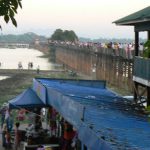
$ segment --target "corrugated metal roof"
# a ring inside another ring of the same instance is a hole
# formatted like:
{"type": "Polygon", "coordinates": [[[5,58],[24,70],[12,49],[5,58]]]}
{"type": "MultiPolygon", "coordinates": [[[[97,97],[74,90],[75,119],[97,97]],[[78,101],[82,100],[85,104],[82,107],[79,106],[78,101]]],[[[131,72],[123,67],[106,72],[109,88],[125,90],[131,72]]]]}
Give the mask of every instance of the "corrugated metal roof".
{"type": "Polygon", "coordinates": [[[39,81],[45,86],[46,86],[50,102],[54,104],[58,110],[61,109],[63,113],[64,117],[70,117],[71,122],[76,122],[78,128],[79,134],[80,139],[81,138],[82,142],[88,145],[90,150],[93,145],[93,150],[104,150],[109,149],[107,145],[109,145],[110,149],[119,150],[146,150],[150,149],[150,141],[149,143],[150,135],[150,124],[147,120],[147,117],[134,111],[130,102],[117,95],[106,88],[94,87],[78,85],[65,82],[61,82],[56,80],[52,80],[40,79],[39,81]],[[78,108],[78,104],[83,105],[84,107],[83,118],[82,121],[78,113],[73,115],[72,111],[77,112],[78,108]],[[100,149],[95,143],[99,144],[100,149]],[[73,105],[72,100],[75,104],[77,105],[73,105]]]}
{"type": "Polygon", "coordinates": [[[112,23],[116,23],[118,25],[132,25],[143,22],[147,22],[150,21],[150,6],[147,7],[141,10],[127,16],[117,20],[112,23]]]}

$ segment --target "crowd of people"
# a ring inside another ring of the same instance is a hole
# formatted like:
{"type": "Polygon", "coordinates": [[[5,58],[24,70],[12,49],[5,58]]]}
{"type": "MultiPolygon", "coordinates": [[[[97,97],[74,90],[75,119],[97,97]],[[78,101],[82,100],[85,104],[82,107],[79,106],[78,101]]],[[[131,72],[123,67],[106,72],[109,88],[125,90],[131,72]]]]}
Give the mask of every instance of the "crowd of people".
{"type": "MultiPolygon", "coordinates": [[[[33,62],[29,62],[28,65],[28,70],[33,69],[34,65],[33,67],[33,62]]],[[[18,62],[18,69],[23,69],[23,66],[22,62],[18,62]]],[[[39,64],[36,68],[37,72],[38,75],[40,72],[40,67],[39,64]]]]}
{"type": "MultiPolygon", "coordinates": [[[[28,69],[33,69],[33,62],[29,62],[28,65],[28,69]]],[[[18,62],[18,69],[23,69],[23,67],[22,62],[18,62]]]]}
{"type": "Polygon", "coordinates": [[[66,120],[52,107],[49,107],[48,112],[48,119],[49,129],[51,133],[51,136],[57,137],[59,140],[60,150],[75,150],[77,146],[77,144],[78,138],[76,129],[66,120]]]}
{"type": "Polygon", "coordinates": [[[20,150],[20,143],[24,138],[28,145],[39,145],[36,150],[41,150],[42,147],[44,149],[42,150],[47,150],[41,145],[48,144],[58,144],[59,146],[59,150],[74,150],[77,145],[78,138],[77,137],[77,132],[75,128],[57,112],[53,107],[49,107],[48,109],[35,108],[31,109],[18,109],[15,118],[14,117],[14,113],[11,112],[13,111],[8,108],[10,107],[4,106],[6,107],[2,107],[0,111],[1,115],[1,121],[2,141],[2,145],[5,149],[16,150],[20,150]],[[20,123],[25,120],[28,122],[28,126],[24,129],[25,131],[24,137],[22,137],[23,135],[19,127],[20,127],[20,123]],[[43,127],[43,122],[44,120],[47,124],[46,128],[43,127]]]}
{"type": "MultiPolygon", "coordinates": [[[[17,67],[17,69],[21,70],[24,69],[23,63],[20,61],[19,60],[17,67]]],[[[33,63],[34,62],[29,62],[27,66],[27,69],[30,70],[34,69],[33,66],[34,68],[33,63]]],[[[36,65],[38,66],[35,68],[38,75],[40,72],[40,65],[36,65]]],[[[4,67],[4,63],[2,62],[0,62],[0,68],[3,68],[4,67]]],[[[26,68],[26,67],[25,66],[25,68],[26,68]]]]}
{"type": "MultiPolygon", "coordinates": [[[[135,46],[134,42],[128,42],[130,43],[124,42],[126,43],[114,42],[109,42],[105,43],[97,42],[84,42],[78,41],[74,42],[66,41],[49,41],[49,43],[61,45],[65,46],[69,47],[67,46],[74,47],[76,49],[80,48],[83,49],[89,49],[94,51],[95,52],[100,52],[103,48],[103,50],[107,49],[111,49],[114,50],[113,53],[114,51],[113,55],[116,54],[114,55],[119,55],[119,51],[122,50],[124,51],[122,52],[126,54],[125,55],[124,57],[131,59],[133,58],[133,54],[134,52],[135,46]]],[[[143,53],[144,47],[144,43],[142,42],[140,43],[139,44],[139,52],[141,56],[143,53]]]]}
{"type": "Polygon", "coordinates": [[[14,118],[11,111],[8,106],[3,106],[0,111],[1,113],[1,123],[2,139],[2,146],[6,149],[12,149],[14,146],[14,150],[18,150],[18,149],[20,145],[21,140],[20,137],[19,129],[20,123],[18,122],[15,123],[15,127],[14,124],[14,118]],[[15,141],[12,141],[12,133],[14,133],[14,138],[13,140],[15,141]],[[12,143],[14,143],[14,145],[12,148],[12,143]]]}
{"type": "MultiPolygon", "coordinates": [[[[34,121],[34,123],[32,122],[29,123],[29,125],[27,129],[27,134],[26,132],[27,140],[29,145],[36,144],[38,144],[39,145],[38,150],[47,150],[42,147],[42,145],[44,145],[44,143],[54,144],[58,144],[59,146],[59,150],[75,150],[77,138],[77,132],[75,128],[58,113],[53,107],[49,107],[47,110],[47,113],[44,113],[46,118],[47,118],[46,121],[48,126],[46,130],[43,130],[42,123],[41,123],[44,118],[42,114],[43,114],[43,111],[40,111],[43,109],[37,109],[32,115],[32,121],[34,121]],[[34,118],[36,119],[33,119],[34,118]]],[[[31,121],[31,118],[30,119],[31,121]]]]}

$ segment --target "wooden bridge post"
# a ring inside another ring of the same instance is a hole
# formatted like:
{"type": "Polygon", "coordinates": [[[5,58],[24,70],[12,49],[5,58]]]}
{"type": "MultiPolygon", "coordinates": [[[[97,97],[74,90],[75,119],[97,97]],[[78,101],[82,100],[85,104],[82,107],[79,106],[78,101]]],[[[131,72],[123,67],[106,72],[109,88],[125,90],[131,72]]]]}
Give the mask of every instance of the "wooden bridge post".
{"type": "Polygon", "coordinates": [[[147,33],[147,39],[150,40],[150,31],[147,31],[148,35],[147,33]]]}
{"type": "Polygon", "coordinates": [[[134,85],[134,100],[136,103],[137,99],[137,95],[138,87],[138,83],[134,81],[133,83],[134,85]]]}
{"type": "Polygon", "coordinates": [[[139,32],[135,31],[135,56],[138,56],[139,52],[139,32]]]}
{"type": "Polygon", "coordinates": [[[147,87],[147,106],[150,106],[150,87],[147,87]]]}

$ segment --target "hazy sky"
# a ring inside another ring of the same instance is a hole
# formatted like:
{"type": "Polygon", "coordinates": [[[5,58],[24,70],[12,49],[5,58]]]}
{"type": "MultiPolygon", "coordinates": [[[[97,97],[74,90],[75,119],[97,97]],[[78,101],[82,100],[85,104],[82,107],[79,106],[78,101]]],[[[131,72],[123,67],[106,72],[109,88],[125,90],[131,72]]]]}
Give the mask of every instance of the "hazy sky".
{"type": "MultiPolygon", "coordinates": [[[[101,37],[106,38],[134,38],[134,32],[133,27],[121,26],[117,26],[114,24],[112,22],[125,16],[140,10],[150,5],[150,0],[22,0],[23,8],[20,10],[18,10],[18,14],[16,15],[16,19],[18,23],[18,27],[16,28],[10,23],[7,25],[3,22],[1,17],[1,22],[3,29],[2,33],[5,34],[11,34],[9,33],[18,34],[28,32],[34,32],[41,35],[45,35],[49,37],[56,29],[60,28],[64,30],[72,30],[80,37],[92,38],[92,39],[101,37]]],[[[142,33],[139,35],[144,38],[145,34],[142,33]]]]}

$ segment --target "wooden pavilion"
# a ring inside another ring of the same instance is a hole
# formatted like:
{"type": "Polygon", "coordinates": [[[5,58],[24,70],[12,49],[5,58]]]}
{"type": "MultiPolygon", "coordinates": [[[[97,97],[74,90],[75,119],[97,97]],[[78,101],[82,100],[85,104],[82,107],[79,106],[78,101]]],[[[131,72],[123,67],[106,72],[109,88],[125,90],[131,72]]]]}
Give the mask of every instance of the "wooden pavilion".
{"type": "Polygon", "coordinates": [[[134,60],[133,75],[134,93],[134,99],[137,104],[141,104],[145,103],[143,100],[143,96],[147,95],[146,96],[147,107],[149,104],[150,106],[150,59],[146,59],[142,57],[139,57],[139,32],[146,31],[147,31],[147,40],[150,40],[150,6],[148,6],[148,7],[122,18],[113,22],[114,23],[117,25],[121,25],[134,26],[135,38],[135,55],[134,60]],[[142,87],[144,88],[139,88],[142,87]]]}

